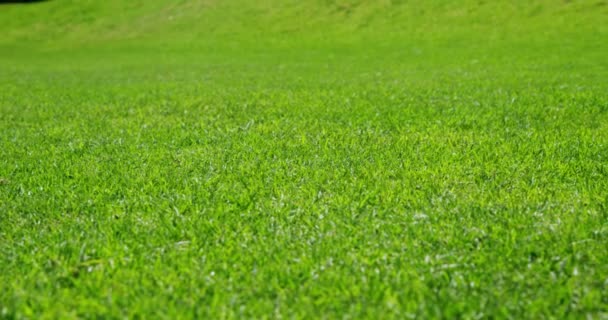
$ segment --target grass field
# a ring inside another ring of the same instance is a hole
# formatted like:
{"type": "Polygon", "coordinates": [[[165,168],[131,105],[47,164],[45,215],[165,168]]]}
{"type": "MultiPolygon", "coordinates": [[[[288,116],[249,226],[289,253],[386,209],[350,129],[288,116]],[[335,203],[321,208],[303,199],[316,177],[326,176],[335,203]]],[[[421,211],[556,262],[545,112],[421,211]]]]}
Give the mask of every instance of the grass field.
{"type": "Polygon", "coordinates": [[[334,1],[227,0],[137,1],[54,0],[34,4],[0,4],[0,319],[89,318],[375,318],[569,318],[608,319],[608,1],[334,1]]]}

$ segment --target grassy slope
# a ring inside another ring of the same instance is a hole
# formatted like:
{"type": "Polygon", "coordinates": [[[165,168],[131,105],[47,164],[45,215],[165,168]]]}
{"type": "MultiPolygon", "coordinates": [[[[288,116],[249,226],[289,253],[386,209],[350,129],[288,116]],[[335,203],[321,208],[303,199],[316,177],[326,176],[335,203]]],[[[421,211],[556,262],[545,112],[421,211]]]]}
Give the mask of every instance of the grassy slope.
{"type": "Polygon", "coordinates": [[[0,317],[133,316],[308,316],[312,315],[474,317],[606,316],[608,269],[608,166],[608,113],[607,6],[605,1],[495,3],[426,1],[421,4],[389,2],[179,1],[57,1],[0,7],[0,233],[0,317]]]}

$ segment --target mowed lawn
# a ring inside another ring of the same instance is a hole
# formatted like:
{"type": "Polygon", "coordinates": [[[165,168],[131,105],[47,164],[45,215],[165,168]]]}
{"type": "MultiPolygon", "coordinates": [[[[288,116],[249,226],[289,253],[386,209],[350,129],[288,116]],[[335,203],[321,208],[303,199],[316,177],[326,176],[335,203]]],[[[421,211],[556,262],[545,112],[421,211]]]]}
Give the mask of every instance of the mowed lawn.
{"type": "Polygon", "coordinates": [[[608,319],[608,3],[604,1],[426,1],[418,3],[391,1],[130,1],[55,0],[28,4],[0,4],[0,267],[0,319],[86,318],[201,319],[246,318],[498,318],[569,318],[608,319]]]}

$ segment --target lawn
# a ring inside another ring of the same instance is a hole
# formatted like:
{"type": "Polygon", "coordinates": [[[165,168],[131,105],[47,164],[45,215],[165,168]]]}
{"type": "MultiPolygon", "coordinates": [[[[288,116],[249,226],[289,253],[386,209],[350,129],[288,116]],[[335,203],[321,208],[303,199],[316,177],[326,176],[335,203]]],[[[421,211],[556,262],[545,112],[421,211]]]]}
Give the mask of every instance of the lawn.
{"type": "Polygon", "coordinates": [[[531,318],[608,318],[608,1],[577,1],[328,1],[230,0],[134,1],[55,0],[24,4],[0,4],[0,319],[91,318],[304,318],[531,318]]]}

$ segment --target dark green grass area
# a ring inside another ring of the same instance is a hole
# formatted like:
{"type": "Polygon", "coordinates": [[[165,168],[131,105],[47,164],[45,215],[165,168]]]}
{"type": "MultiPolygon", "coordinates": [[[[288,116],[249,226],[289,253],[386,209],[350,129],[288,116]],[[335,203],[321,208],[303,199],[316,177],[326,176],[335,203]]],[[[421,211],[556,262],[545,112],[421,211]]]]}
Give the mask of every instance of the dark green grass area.
{"type": "Polygon", "coordinates": [[[608,55],[606,2],[533,1],[524,3],[430,2],[423,3],[311,1],[307,3],[182,1],[172,3],[153,1],[131,3],[59,1],[0,6],[0,26],[7,30],[0,44],[0,318],[526,318],[608,318],[608,55]]]}

